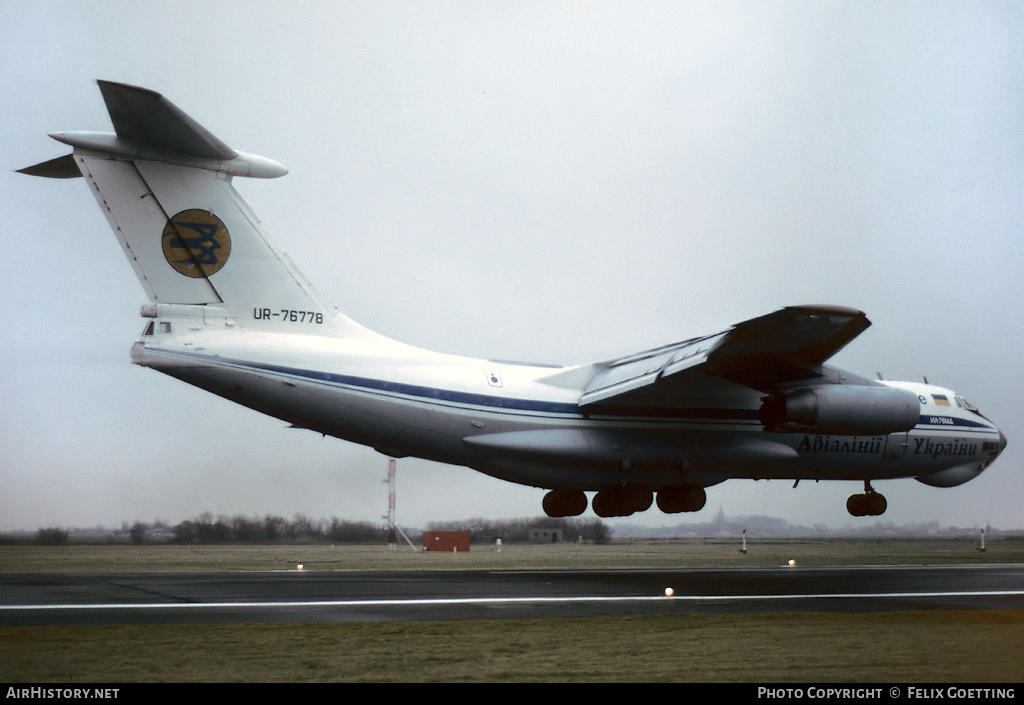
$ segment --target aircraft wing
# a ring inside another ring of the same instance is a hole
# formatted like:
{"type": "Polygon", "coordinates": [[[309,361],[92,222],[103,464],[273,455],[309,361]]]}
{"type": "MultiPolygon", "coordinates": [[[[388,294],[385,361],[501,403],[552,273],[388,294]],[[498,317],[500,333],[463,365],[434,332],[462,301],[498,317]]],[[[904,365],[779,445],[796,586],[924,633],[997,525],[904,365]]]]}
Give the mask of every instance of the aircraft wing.
{"type": "Polygon", "coordinates": [[[627,395],[632,403],[642,402],[646,391],[652,398],[662,396],[658,387],[677,382],[698,371],[765,392],[785,383],[820,377],[820,366],[871,324],[863,312],[845,307],[813,305],[785,308],[770,314],[739,323],[728,330],[714,335],[691,339],[600,364],[600,370],[590,381],[581,398],[580,407],[614,402],[627,395]]]}

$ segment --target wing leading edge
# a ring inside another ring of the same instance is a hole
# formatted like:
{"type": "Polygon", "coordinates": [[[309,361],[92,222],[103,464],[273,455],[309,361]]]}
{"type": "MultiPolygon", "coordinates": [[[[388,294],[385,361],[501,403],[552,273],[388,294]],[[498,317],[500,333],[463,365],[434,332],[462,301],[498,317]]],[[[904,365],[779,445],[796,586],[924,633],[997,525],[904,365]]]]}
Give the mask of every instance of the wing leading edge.
{"type": "Polygon", "coordinates": [[[646,387],[652,387],[672,376],[677,383],[681,376],[699,371],[761,391],[770,391],[785,383],[819,378],[821,365],[869,326],[870,322],[862,311],[850,308],[822,305],[793,306],[737,324],[727,331],[709,336],[691,339],[600,364],[600,370],[591,380],[581,398],[580,407],[605,403],[629,393],[635,402],[636,393],[646,387]]]}

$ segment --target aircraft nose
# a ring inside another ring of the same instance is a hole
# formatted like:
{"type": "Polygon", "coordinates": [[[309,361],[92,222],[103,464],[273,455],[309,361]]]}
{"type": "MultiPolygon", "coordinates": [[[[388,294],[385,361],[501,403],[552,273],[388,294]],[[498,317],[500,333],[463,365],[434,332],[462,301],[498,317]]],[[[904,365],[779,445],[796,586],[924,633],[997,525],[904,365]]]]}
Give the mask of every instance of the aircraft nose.
{"type": "Polygon", "coordinates": [[[1000,429],[999,434],[999,454],[1003,451],[1007,445],[1007,440],[1003,432],[1000,429]]]}

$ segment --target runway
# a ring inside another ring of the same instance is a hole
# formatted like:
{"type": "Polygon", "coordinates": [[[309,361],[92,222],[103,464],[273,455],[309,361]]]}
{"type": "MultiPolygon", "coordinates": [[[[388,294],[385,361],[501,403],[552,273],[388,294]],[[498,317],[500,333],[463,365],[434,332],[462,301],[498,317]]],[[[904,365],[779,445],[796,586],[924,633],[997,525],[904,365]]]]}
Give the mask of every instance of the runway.
{"type": "Polygon", "coordinates": [[[11,573],[0,575],[0,626],[33,625],[368,621],[541,618],[610,615],[672,614],[692,612],[874,611],[970,609],[1024,609],[1024,565],[1005,565],[800,568],[796,567],[717,569],[312,571],[172,573],[11,573]]]}

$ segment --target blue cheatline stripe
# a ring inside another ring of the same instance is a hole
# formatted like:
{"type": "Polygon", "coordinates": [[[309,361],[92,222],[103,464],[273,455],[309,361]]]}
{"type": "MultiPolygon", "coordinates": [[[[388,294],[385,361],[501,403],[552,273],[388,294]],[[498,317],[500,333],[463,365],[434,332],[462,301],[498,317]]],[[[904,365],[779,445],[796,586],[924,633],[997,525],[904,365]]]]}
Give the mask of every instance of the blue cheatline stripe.
{"type": "Polygon", "coordinates": [[[578,404],[505,397],[449,390],[351,375],[236,359],[197,353],[148,348],[147,351],[172,357],[201,361],[213,365],[229,365],[240,368],[291,376],[329,384],[343,385],[387,393],[409,396],[431,401],[474,406],[495,409],[581,416],[585,411],[596,416],[617,416],[664,421],[724,421],[743,422],[756,421],[756,410],[683,407],[647,407],[642,409],[597,404],[591,408],[582,409],[578,404]]]}
{"type": "Polygon", "coordinates": [[[264,363],[259,363],[236,359],[191,353],[148,348],[148,351],[174,357],[199,360],[216,365],[230,365],[242,368],[288,375],[332,384],[352,386],[377,391],[416,397],[428,400],[471,405],[491,408],[579,415],[579,406],[573,403],[546,402],[538,400],[507,398],[481,394],[462,392],[364,377],[264,363]]]}
{"type": "Polygon", "coordinates": [[[566,414],[579,414],[579,408],[577,404],[499,397],[474,393],[462,392],[364,377],[266,364],[252,363],[237,363],[251,368],[311,379],[317,381],[354,386],[377,391],[416,397],[437,401],[495,408],[566,414]]]}
{"type": "MultiPolygon", "coordinates": [[[[185,352],[148,348],[148,351],[175,357],[205,361],[211,364],[223,364],[303,378],[316,381],[420,398],[426,400],[490,408],[580,416],[585,411],[578,404],[505,397],[450,390],[352,375],[343,374],[185,352]]],[[[726,409],[687,407],[644,407],[641,414],[637,408],[612,404],[596,404],[585,408],[586,412],[598,416],[619,416],[650,419],[751,422],[757,420],[757,410],[745,409],[726,409]]],[[[972,420],[937,414],[925,414],[920,417],[917,427],[929,430],[973,428],[991,432],[991,425],[972,420]],[[932,423],[935,418],[942,418],[944,422],[932,423]]]]}
{"type": "Polygon", "coordinates": [[[938,414],[923,414],[919,419],[918,426],[930,430],[936,430],[960,428],[976,428],[987,431],[994,431],[993,427],[988,424],[970,419],[966,419],[938,414]],[[943,419],[936,423],[935,419],[943,419]]]}

